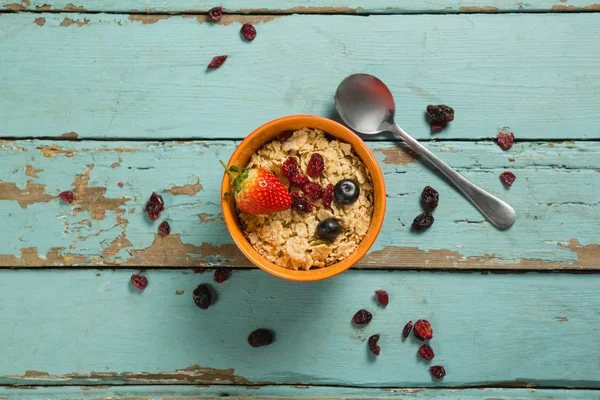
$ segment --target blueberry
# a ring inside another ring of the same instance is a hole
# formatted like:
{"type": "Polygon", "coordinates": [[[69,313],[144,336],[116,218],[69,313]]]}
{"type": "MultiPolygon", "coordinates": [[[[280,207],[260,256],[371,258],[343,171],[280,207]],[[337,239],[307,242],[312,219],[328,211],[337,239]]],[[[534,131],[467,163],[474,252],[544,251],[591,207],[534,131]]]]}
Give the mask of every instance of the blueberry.
{"type": "Polygon", "coordinates": [[[316,231],[317,235],[320,239],[327,240],[334,240],[341,231],[341,226],[340,222],[336,219],[330,218],[332,219],[327,219],[322,221],[317,225],[317,229],[316,231]]]}
{"type": "Polygon", "coordinates": [[[336,201],[342,204],[347,205],[355,202],[358,198],[360,193],[360,189],[358,185],[354,180],[348,179],[344,179],[336,183],[334,190],[334,194],[336,201]]]}

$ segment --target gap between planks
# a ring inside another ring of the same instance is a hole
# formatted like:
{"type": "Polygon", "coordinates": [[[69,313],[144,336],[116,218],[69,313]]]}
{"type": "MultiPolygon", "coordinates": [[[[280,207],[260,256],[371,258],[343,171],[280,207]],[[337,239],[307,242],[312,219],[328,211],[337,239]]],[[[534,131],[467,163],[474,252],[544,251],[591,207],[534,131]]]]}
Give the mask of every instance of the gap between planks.
{"type": "MultiPolygon", "coordinates": [[[[333,16],[338,15],[362,17],[375,16],[404,15],[431,15],[494,14],[557,14],[596,13],[600,12],[600,4],[591,4],[591,6],[570,8],[566,6],[553,7],[547,10],[504,10],[482,7],[464,7],[458,10],[430,11],[390,10],[384,13],[380,12],[361,12],[361,9],[350,9],[338,8],[330,10],[326,7],[314,8],[299,7],[286,10],[244,9],[233,12],[223,11],[223,15],[244,17],[249,16],[261,17],[299,15],[316,15],[333,16]]],[[[24,9],[17,7],[4,9],[0,8],[0,14],[17,14],[21,13],[40,14],[45,13],[68,14],[101,14],[155,16],[199,16],[208,15],[208,10],[189,10],[168,12],[164,11],[156,12],[151,10],[145,11],[135,11],[87,10],[80,7],[65,9],[44,8],[32,9],[24,9]]]]}
{"type": "MultiPolygon", "coordinates": [[[[375,272],[386,271],[391,273],[396,272],[408,272],[429,273],[438,275],[443,273],[448,274],[469,274],[492,275],[515,275],[536,274],[545,275],[550,274],[555,275],[559,274],[566,275],[596,275],[600,274],[600,270],[588,269],[575,270],[575,269],[517,269],[471,268],[449,267],[424,269],[421,267],[374,267],[354,266],[348,271],[364,271],[375,272]]],[[[239,272],[248,272],[257,270],[260,268],[251,266],[247,267],[229,266],[225,265],[221,266],[194,267],[166,266],[151,266],[145,265],[137,267],[133,266],[117,267],[119,266],[103,266],[85,265],[77,266],[69,265],[67,266],[41,267],[37,266],[33,267],[13,266],[0,266],[0,274],[4,272],[36,271],[65,272],[72,272],[84,270],[103,272],[118,269],[121,271],[129,271],[133,274],[153,270],[178,271],[191,274],[198,269],[203,269],[205,273],[211,273],[218,269],[239,272]]]]}
{"type": "MultiPolygon", "coordinates": [[[[120,141],[135,142],[179,142],[198,141],[209,142],[228,141],[235,142],[244,140],[246,137],[212,137],[208,138],[195,136],[183,137],[154,138],[148,137],[141,138],[137,137],[81,137],[72,131],[73,135],[51,136],[28,136],[24,137],[6,136],[0,136],[0,141],[31,141],[35,140],[44,141],[69,142],[116,142],[120,141]]],[[[526,143],[564,143],[568,144],[577,143],[588,143],[600,142],[600,138],[525,138],[521,139],[516,136],[515,143],[521,142],[526,143]]],[[[417,139],[423,143],[439,143],[443,142],[464,143],[491,143],[496,141],[495,137],[475,139],[463,138],[432,137],[417,139]]],[[[403,141],[390,134],[382,133],[383,134],[362,137],[364,142],[394,142],[403,143],[403,141]]]]}

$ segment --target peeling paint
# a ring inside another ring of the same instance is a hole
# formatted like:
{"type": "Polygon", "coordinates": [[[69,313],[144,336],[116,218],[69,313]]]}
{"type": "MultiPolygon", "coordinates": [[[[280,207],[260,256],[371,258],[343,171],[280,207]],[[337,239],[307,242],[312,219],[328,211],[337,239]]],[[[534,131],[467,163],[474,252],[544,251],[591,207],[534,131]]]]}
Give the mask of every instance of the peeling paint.
{"type": "Polygon", "coordinates": [[[224,244],[220,246],[216,246],[210,243],[203,243],[199,246],[183,243],[180,234],[172,234],[167,236],[156,234],[153,243],[147,248],[139,250],[129,250],[133,257],[125,261],[123,265],[128,266],[150,265],[154,266],[158,265],[165,266],[175,265],[183,267],[196,266],[205,266],[226,264],[229,266],[249,266],[250,263],[243,255],[234,244],[224,244]]]}
{"type": "Polygon", "coordinates": [[[34,23],[41,27],[45,24],[46,21],[44,17],[39,17],[34,20],[34,23]]]}
{"type": "Polygon", "coordinates": [[[22,208],[26,208],[30,204],[48,202],[56,198],[55,196],[52,196],[45,193],[45,185],[34,183],[30,179],[26,183],[25,189],[19,189],[15,183],[11,183],[0,180],[0,200],[6,200],[17,201],[22,208]]]}
{"type": "Polygon", "coordinates": [[[33,247],[20,249],[20,256],[18,257],[11,254],[0,255],[0,266],[21,267],[35,267],[70,266],[81,264],[99,264],[101,260],[97,257],[92,257],[90,258],[82,256],[65,254],[61,254],[62,251],[66,250],[65,247],[57,247],[51,248],[47,254],[40,256],[38,253],[37,248],[33,247]]]}
{"type": "Polygon", "coordinates": [[[86,172],[78,175],[72,185],[75,198],[73,202],[73,212],[75,216],[80,212],[89,212],[92,219],[97,220],[101,220],[105,218],[105,211],[114,211],[115,213],[124,212],[124,209],[121,209],[130,198],[129,197],[113,198],[106,198],[105,194],[108,188],[104,187],[96,187],[88,186],[92,169],[94,168],[94,164],[88,164],[86,172]]]}
{"type": "Polygon", "coordinates": [[[167,19],[171,17],[171,15],[143,15],[133,14],[129,16],[129,20],[134,21],[140,22],[143,24],[153,24],[161,20],[167,19]]]}
{"type": "Polygon", "coordinates": [[[199,213],[198,216],[200,219],[200,223],[202,224],[216,222],[220,223],[223,222],[223,218],[222,213],[220,213],[216,216],[206,213],[199,213]]]}
{"type": "Polygon", "coordinates": [[[548,261],[532,259],[508,260],[499,258],[494,255],[472,256],[464,256],[458,252],[445,249],[433,250],[422,250],[415,247],[401,247],[387,246],[381,250],[377,250],[367,254],[356,266],[362,268],[385,265],[397,268],[463,268],[512,269],[600,269],[600,244],[593,244],[581,246],[576,239],[572,239],[568,245],[557,244],[561,247],[569,248],[577,254],[578,262],[572,262],[548,261]]]}
{"type": "Polygon", "coordinates": [[[49,373],[45,372],[41,372],[33,370],[27,370],[25,373],[24,377],[27,378],[42,378],[49,377],[49,373]]]}
{"type": "Polygon", "coordinates": [[[580,7],[572,5],[553,5],[550,9],[557,11],[599,11],[600,9],[600,4],[590,4],[592,5],[581,7],[580,7]]]}
{"type": "Polygon", "coordinates": [[[78,134],[74,132],[67,132],[60,135],[61,138],[76,139],[78,138],[78,134]]]}
{"type": "Polygon", "coordinates": [[[66,11],[88,11],[82,6],[76,6],[70,3],[64,7],[65,12],[66,11]]]}
{"type": "MultiPolygon", "coordinates": [[[[218,25],[226,26],[235,23],[243,24],[246,23],[250,23],[254,25],[261,23],[265,23],[273,20],[278,18],[282,18],[287,15],[275,15],[271,14],[269,15],[224,15],[218,23],[218,25]]],[[[187,15],[185,14],[180,17],[187,19],[188,18],[195,18],[198,23],[215,23],[206,15],[187,15]]]]}
{"type": "Polygon", "coordinates": [[[600,244],[590,244],[582,246],[577,239],[571,239],[567,245],[562,244],[558,242],[558,246],[568,248],[577,254],[578,264],[588,267],[592,267],[596,268],[600,267],[600,244]]]}
{"type": "Polygon", "coordinates": [[[64,155],[67,157],[72,157],[77,154],[75,149],[71,149],[67,150],[55,144],[50,145],[46,145],[38,146],[37,148],[44,157],[48,158],[52,158],[58,155],[64,155]]]}
{"type": "Polygon", "coordinates": [[[398,146],[387,148],[377,148],[373,150],[375,151],[382,152],[386,157],[382,162],[386,164],[405,165],[412,163],[416,161],[418,157],[414,152],[406,147],[398,146]]]}
{"type": "Polygon", "coordinates": [[[178,290],[174,293],[177,295],[183,295],[185,292],[185,290],[178,290]]]}
{"type": "Polygon", "coordinates": [[[30,5],[30,0],[21,0],[22,4],[23,2],[28,8],[30,5]]]}
{"type": "Polygon", "coordinates": [[[8,10],[13,11],[26,11],[27,9],[26,7],[20,4],[14,3],[10,4],[5,4],[4,7],[5,8],[8,10]]]}
{"type": "MultiPolygon", "coordinates": [[[[36,147],[44,157],[48,158],[52,158],[58,155],[64,155],[67,157],[72,157],[78,154],[75,149],[67,149],[60,146],[56,144],[50,145],[43,145],[36,147]]],[[[98,148],[85,148],[80,150],[84,152],[110,152],[118,154],[125,153],[141,151],[139,148],[98,148]]]]}
{"type": "Polygon", "coordinates": [[[85,152],[110,152],[118,154],[136,152],[140,151],[140,149],[138,148],[105,148],[97,147],[99,148],[95,148],[91,149],[87,148],[81,149],[85,152]]]}
{"type": "Polygon", "coordinates": [[[72,25],[75,24],[79,27],[89,24],[90,20],[86,18],[85,17],[83,21],[76,20],[70,19],[72,18],[65,17],[63,21],[61,22],[60,26],[67,27],[72,25]]]}
{"type": "Polygon", "coordinates": [[[21,146],[17,146],[13,145],[14,141],[6,140],[0,140],[0,149],[4,150],[8,149],[20,152],[24,152],[28,150],[21,146]]]}
{"type": "Polygon", "coordinates": [[[129,221],[123,218],[124,211],[119,211],[117,214],[115,227],[120,225],[121,231],[120,235],[111,241],[110,245],[103,250],[101,255],[103,259],[106,257],[115,257],[119,251],[123,248],[129,248],[134,245],[126,238],[126,229],[128,225],[129,221]]]}
{"type": "Polygon", "coordinates": [[[172,186],[171,189],[163,190],[163,193],[167,193],[175,196],[180,195],[193,196],[200,192],[203,188],[199,181],[198,177],[194,176],[196,183],[192,184],[188,184],[181,186],[172,186]]]}
{"type": "Polygon", "coordinates": [[[47,4],[43,4],[43,5],[35,7],[37,11],[49,11],[53,9],[52,5],[47,4]]]}
{"type": "Polygon", "coordinates": [[[394,393],[413,394],[415,393],[427,391],[429,389],[419,388],[412,389],[410,388],[383,388],[380,390],[387,392],[394,393]]]}
{"type": "Polygon", "coordinates": [[[31,165],[27,165],[25,168],[25,175],[34,178],[39,178],[38,173],[43,172],[43,169],[36,169],[32,166],[31,165]]]}
{"type": "Polygon", "coordinates": [[[126,372],[119,373],[113,372],[92,372],[84,374],[78,373],[74,373],[53,375],[46,372],[35,371],[31,370],[22,375],[9,375],[5,378],[26,381],[39,381],[45,383],[47,382],[58,381],[62,382],[72,380],[79,382],[119,382],[134,383],[155,384],[208,383],[231,384],[249,384],[248,380],[242,376],[236,375],[234,369],[220,369],[200,367],[199,365],[194,365],[190,367],[173,371],[163,372],[138,372],[140,373],[126,372]]]}
{"type": "Polygon", "coordinates": [[[476,6],[464,6],[466,7],[461,7],[460,10],[462,12],[495,12],[499,11],[499,7],[489,6],[480,6],[482,7],[476,6]]]}

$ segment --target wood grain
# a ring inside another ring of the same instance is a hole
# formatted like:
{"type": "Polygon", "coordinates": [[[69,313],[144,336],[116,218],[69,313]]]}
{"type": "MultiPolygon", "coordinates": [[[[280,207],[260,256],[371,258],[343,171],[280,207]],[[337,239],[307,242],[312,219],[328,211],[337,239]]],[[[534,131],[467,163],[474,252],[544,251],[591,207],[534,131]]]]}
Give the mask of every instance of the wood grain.
{"type": "MultiPolygon", "coordinates": [[[[235,147],[233,141],[188,142],[100,142],[0,141],[0,217],[3,222],[0,265],[9,267],[54,266],[147,266],[170,267],[221,266],[250,267],[249,263],[234,246],[222,220],[219,194],[222,172],[217,160],[228,160],[235,147]],[[146,202],[153,190],[163,194],[167,207],[161,217],[171,224],[172,234],[166,238],[157,234],[158,223],[151,223],[143,211],[146,202]],[[72,205],[59,202],[57,194],[65,190],[73,190],[76,198],[72,205]]],[[[600,270],[600,245],[597,232],[600,209],[598,205],[600,182],[600,142],[557,143],[516,143],[510,151],[503,151],[494,143],[450,142],[428,143],[431,149],[466,176],[514,206],[518,215],[517,223],[507,231],[496,230],[460,195],[437,174],[394,142],[369,143],[379,161],[386,179],[388,202],[384,226],[370,253],[359,263],[358,268],[455,268],[600,270]],[[413,218],[421,212],[420,193],[424,185],[431,185],[440,191],[440,206],[434,211],[435,225],[428,231],[420,235],[410,230],[413,218]],[[509,191],[504,188],[498,177],[503,170],[511,170],[518,178],[509,191]]]]}
{"type": "Polygon", "coordinates": [[[227,12],[248,13],[353,13],[361,14],[372,13],[394,14],[405,13],[448,13],[517,12],[562,11],[595,11],[600,7],[591,0],[536,0],[525,2],[510,0],[467,1],[457,0],[426,0],[422,1],[398,0],[372,0],[368,1],[348,0],[330,0],[326,2],[311,0],[230,0],[225,4],[217,1],[207,0],[171,0],[167,2],[160,0],[4,0],[0,9],[15,11],[102,11],[159,13],[164,12],[205,12],[215,6],[223,6],[227,12]]]}
{"type": "Polygon", "coordinates": [[[600,395],[600,391],[594,390],[515,389],[445,389],[355,388],[341,387],[297,386],[236,386],[224,385],[202,386],[183,385],[127,386],[103,386],[61,387],[12,387],[0,388],[0,398],[8,398],[21,400],[58,399],[70,398],[139,400],[202,399],[216,399],[225,398],[238,400],[243,399],[292,399],[296,400],[307,399],[337,400],[346,399],[379,399],[402,400],[440,399],[449,400],[479,399],[510,400],[552,400],[556,399],[573,400],[597,399],[600,395]]]}
{"type": "Polygon", "coordinates": [[[493,138],[504,126],[521,139],[592,139],[600,137],[600,98],[599,13],[550,14],[353,16],[344,15],[228,16],[219,24],[205,23],[206,16],[16,13],[0,17],[0,51],[3,71],[0,78],[0,137],[128,138],[224,138],[239,139],[267,121],[286,115],[303,113],[332,116],[334,108],[333,94],[340,81],[349,74],[368,71],[386,81],[396,97],[398,119],[406,130],[421,139],[472,139],[493,138]],[[444,132],[432,136],[423,113],[427,104],[447,103],[456,109],[456,118],[444,132]],[[251,44],[243,41],[239,34],[241,23],[254,22],[259,34],[251,44]],[[207,71],[205,66],[217,54],[229,54],[229,59],[219,70],[207,71]]]}
{"type": "Polygon", "coordinates": [[[181,270],[152,270],[145,272],[150,285],[141,293],[129,283],[132,270],[88,270],[61,271],[31,270],[3,271],[0,286],[2,297],[0,315],[3,356],[0,360],[0,384],[40,385],[229,384],[251,385],[261,383],[340,385],[376,387],[417,387],[479,385],[489,386],[598,388],[597,361],[600,355],[598,332],[594,327],[600,305],[597,276],[566,274],[472,274],[370,271],[350,271],[327,281],[300,284],[281,280],[260,271],[236,271],[228,281],[216,285],[210,272],[201,275],[181,270]],[[444,365],[448,373],[442,381],[433,381],[424,362],[415,354],[421,342],[412,337],[402,342],[401,329],[408,320],[429,319],[434,331],[431,344],[436,354],[433,364],[444,365]],[[207,311],[196,307],[191,296],[195,287],[204,282],[211,284],[217,299],[207,311]],[[273,329],[276,339],[272,346],[255,349],[247,345],[247,335],[256,328],[273,329]],[[351,326],[351,316],[362,307],[373,312],[373,321],[363,329],[351,326]],[[368,353],[366,338],[380,332],[381,355],[376,359],[368,353]],[[377,306],[372,293],[379,288],[390,293],[390,303],[385,309],[377,306]]]}

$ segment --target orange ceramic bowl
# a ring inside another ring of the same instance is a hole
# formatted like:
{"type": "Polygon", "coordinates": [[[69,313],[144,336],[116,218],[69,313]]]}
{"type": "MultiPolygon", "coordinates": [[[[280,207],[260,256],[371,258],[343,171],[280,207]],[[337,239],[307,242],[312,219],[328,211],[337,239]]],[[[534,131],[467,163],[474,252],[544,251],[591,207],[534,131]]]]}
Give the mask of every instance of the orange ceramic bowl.
{"type": "Polygon", "coordinates": [[[353,253],[345,259],[328,267],[311,269],[307,271],[290,269],[279,266],[267,260],[256,251],[245,237],[239,225],[233,196],[225,196],[225,192],[231,192],[230,180],[227,174],[223,176],[221,192],[223,214],[225,223],[235,243],[242,252],[254,265],[275,276],[294,281],[315,281],[325,279],[336,275],[348,269],[362,258],[373,244],[381,228],[384,218],[386,202],[385,187],[383,175],[374,155],[362,140],[350,130],[337,122],[321,117],[306,115],[297,115],[280,118],[267,123],[254,131],[241,142],[232,155],[228,163],[228,167],[235,165],[241,168],[246,166],[251,156],[263,145],[273,140],[284,131],[301,129],[306,127],[320,129],[343,142],[349,143],[368,169],[370,173],[374,190],[374,209],[371,223],[366,235],[353,253]]]}

